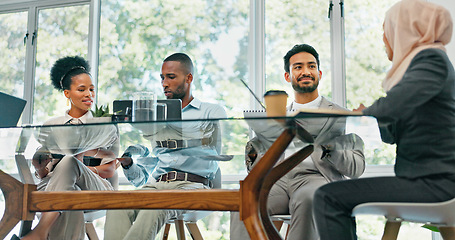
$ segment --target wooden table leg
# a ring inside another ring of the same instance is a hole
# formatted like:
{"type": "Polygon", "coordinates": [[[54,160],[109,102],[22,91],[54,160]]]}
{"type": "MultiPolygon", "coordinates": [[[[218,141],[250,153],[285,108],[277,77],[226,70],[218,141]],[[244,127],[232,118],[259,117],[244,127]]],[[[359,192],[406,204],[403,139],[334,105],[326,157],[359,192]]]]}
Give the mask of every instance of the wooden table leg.
{"type": "Polygon", "coordinates": [[[4,172],[0,170],[0,189],[2,190],[5,200],[5,210],[2,218],[0,221],[0,239],[4,239],[9,232],[15,227],[20,220],[32,220],[35,215],[27,211],[27,206],[29,198],[31,192],[36,190],[36,186],[28,184],[23,184],[4,172]]]}
{"type": "Polygon", "coordinates": [[[272,145],[244,180],[240,182],[240,192],[241,196],[240,213],[240,217],[244,224],[252,240],[261,240],[268,239],[267,233],[264,228],[260,214],[260,203],[259,198],[263,183],[269,173],[275,164],[279,159],[287,147],[291,142],[295,135],[295,128],[287,128],[283,132],[272,145]]]}

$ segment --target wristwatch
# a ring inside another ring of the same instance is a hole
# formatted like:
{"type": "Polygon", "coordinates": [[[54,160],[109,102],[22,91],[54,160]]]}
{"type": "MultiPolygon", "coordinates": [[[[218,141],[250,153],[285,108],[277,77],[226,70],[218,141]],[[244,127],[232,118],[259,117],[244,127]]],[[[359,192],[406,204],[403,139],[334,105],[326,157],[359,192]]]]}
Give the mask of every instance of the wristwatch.
{"type": "Polygon", "coordinates": [[[45,176],[41,177],[38,172],[36,169],[34,174],[37,179],[42,179],[47,176],[47,174],[49,174],[50,171],[49,170],[47,166],[46,165],[45,170],[47,170],[47,172],[48,172],[45,176]]]}
{"type": "Polygon", "coordinates": [[[123,169],[129,169],[133,164],[133,160],[131,157],[131,162],[129,164],[125,166],[122,164],[121,165],[123,169]]]}
{"type": "Polygon", "coordinates": [[[129,169],[133,164],[133,159],[130,157],[132,156],[129,152],[125,152],[122,156],[122,158],[128,157],[131,158],[131,162],[127,165],[125,167],[122,163],[121,165],[123,169],[129,169]]]}

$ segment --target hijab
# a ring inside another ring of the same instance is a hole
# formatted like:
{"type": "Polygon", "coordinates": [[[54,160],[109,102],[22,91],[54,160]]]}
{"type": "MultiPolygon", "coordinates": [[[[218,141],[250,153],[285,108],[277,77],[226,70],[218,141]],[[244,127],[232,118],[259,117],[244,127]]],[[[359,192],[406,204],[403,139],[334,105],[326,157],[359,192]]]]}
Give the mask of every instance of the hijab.
{"type": "Polygon", "coordinates": [[[401,80],[411,61],[420,51],[430,48],[437,48],[446,51],[444,46],[450,42],[452,35],[452,30],[453,26],[452,19],[448,10],[438,5],[420,0],[402,0],[394,5],[387,11],[384,23],[384,33],[387,40],[393,53],[392,62],[392,66],[382,84],[383,88],[387,92],[401,80]]]}

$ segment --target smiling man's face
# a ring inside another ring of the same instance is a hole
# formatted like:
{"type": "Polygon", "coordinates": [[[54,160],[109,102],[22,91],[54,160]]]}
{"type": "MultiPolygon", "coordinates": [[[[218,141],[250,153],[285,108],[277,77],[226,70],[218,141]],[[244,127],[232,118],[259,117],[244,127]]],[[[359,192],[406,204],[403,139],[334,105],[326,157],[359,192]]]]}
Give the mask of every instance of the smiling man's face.
{"type": "Polygon", "coordinates": [[[319,70],[316,59],[313,55],[307,52],[301,52],[292,56],[289,61],[290,67],[290,72],[285,74],[286,81],[291,82],[293,89],[297,92],[303,93],[307,93],[312,92],[317,89],[320,80],[322,76],[322,72],[319,70]]]}

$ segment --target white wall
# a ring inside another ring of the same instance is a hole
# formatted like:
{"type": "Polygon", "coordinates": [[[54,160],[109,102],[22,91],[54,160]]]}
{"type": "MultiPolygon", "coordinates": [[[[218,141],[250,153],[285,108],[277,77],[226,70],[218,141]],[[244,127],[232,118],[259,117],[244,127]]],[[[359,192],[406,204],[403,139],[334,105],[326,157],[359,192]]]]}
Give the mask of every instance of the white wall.
{"type": "MultiPolygon", "coordinates": [[[[454,20],[455,22],[455,1],[453,0],[429,0],[429,2],[432,2],[443,6],[449,10],[451,14],[453,22],[454,20]]],[[[455,64],[455,28],[452,35],[452,37],[451,42],[446,46],[450,60],[455,64]]]]}

